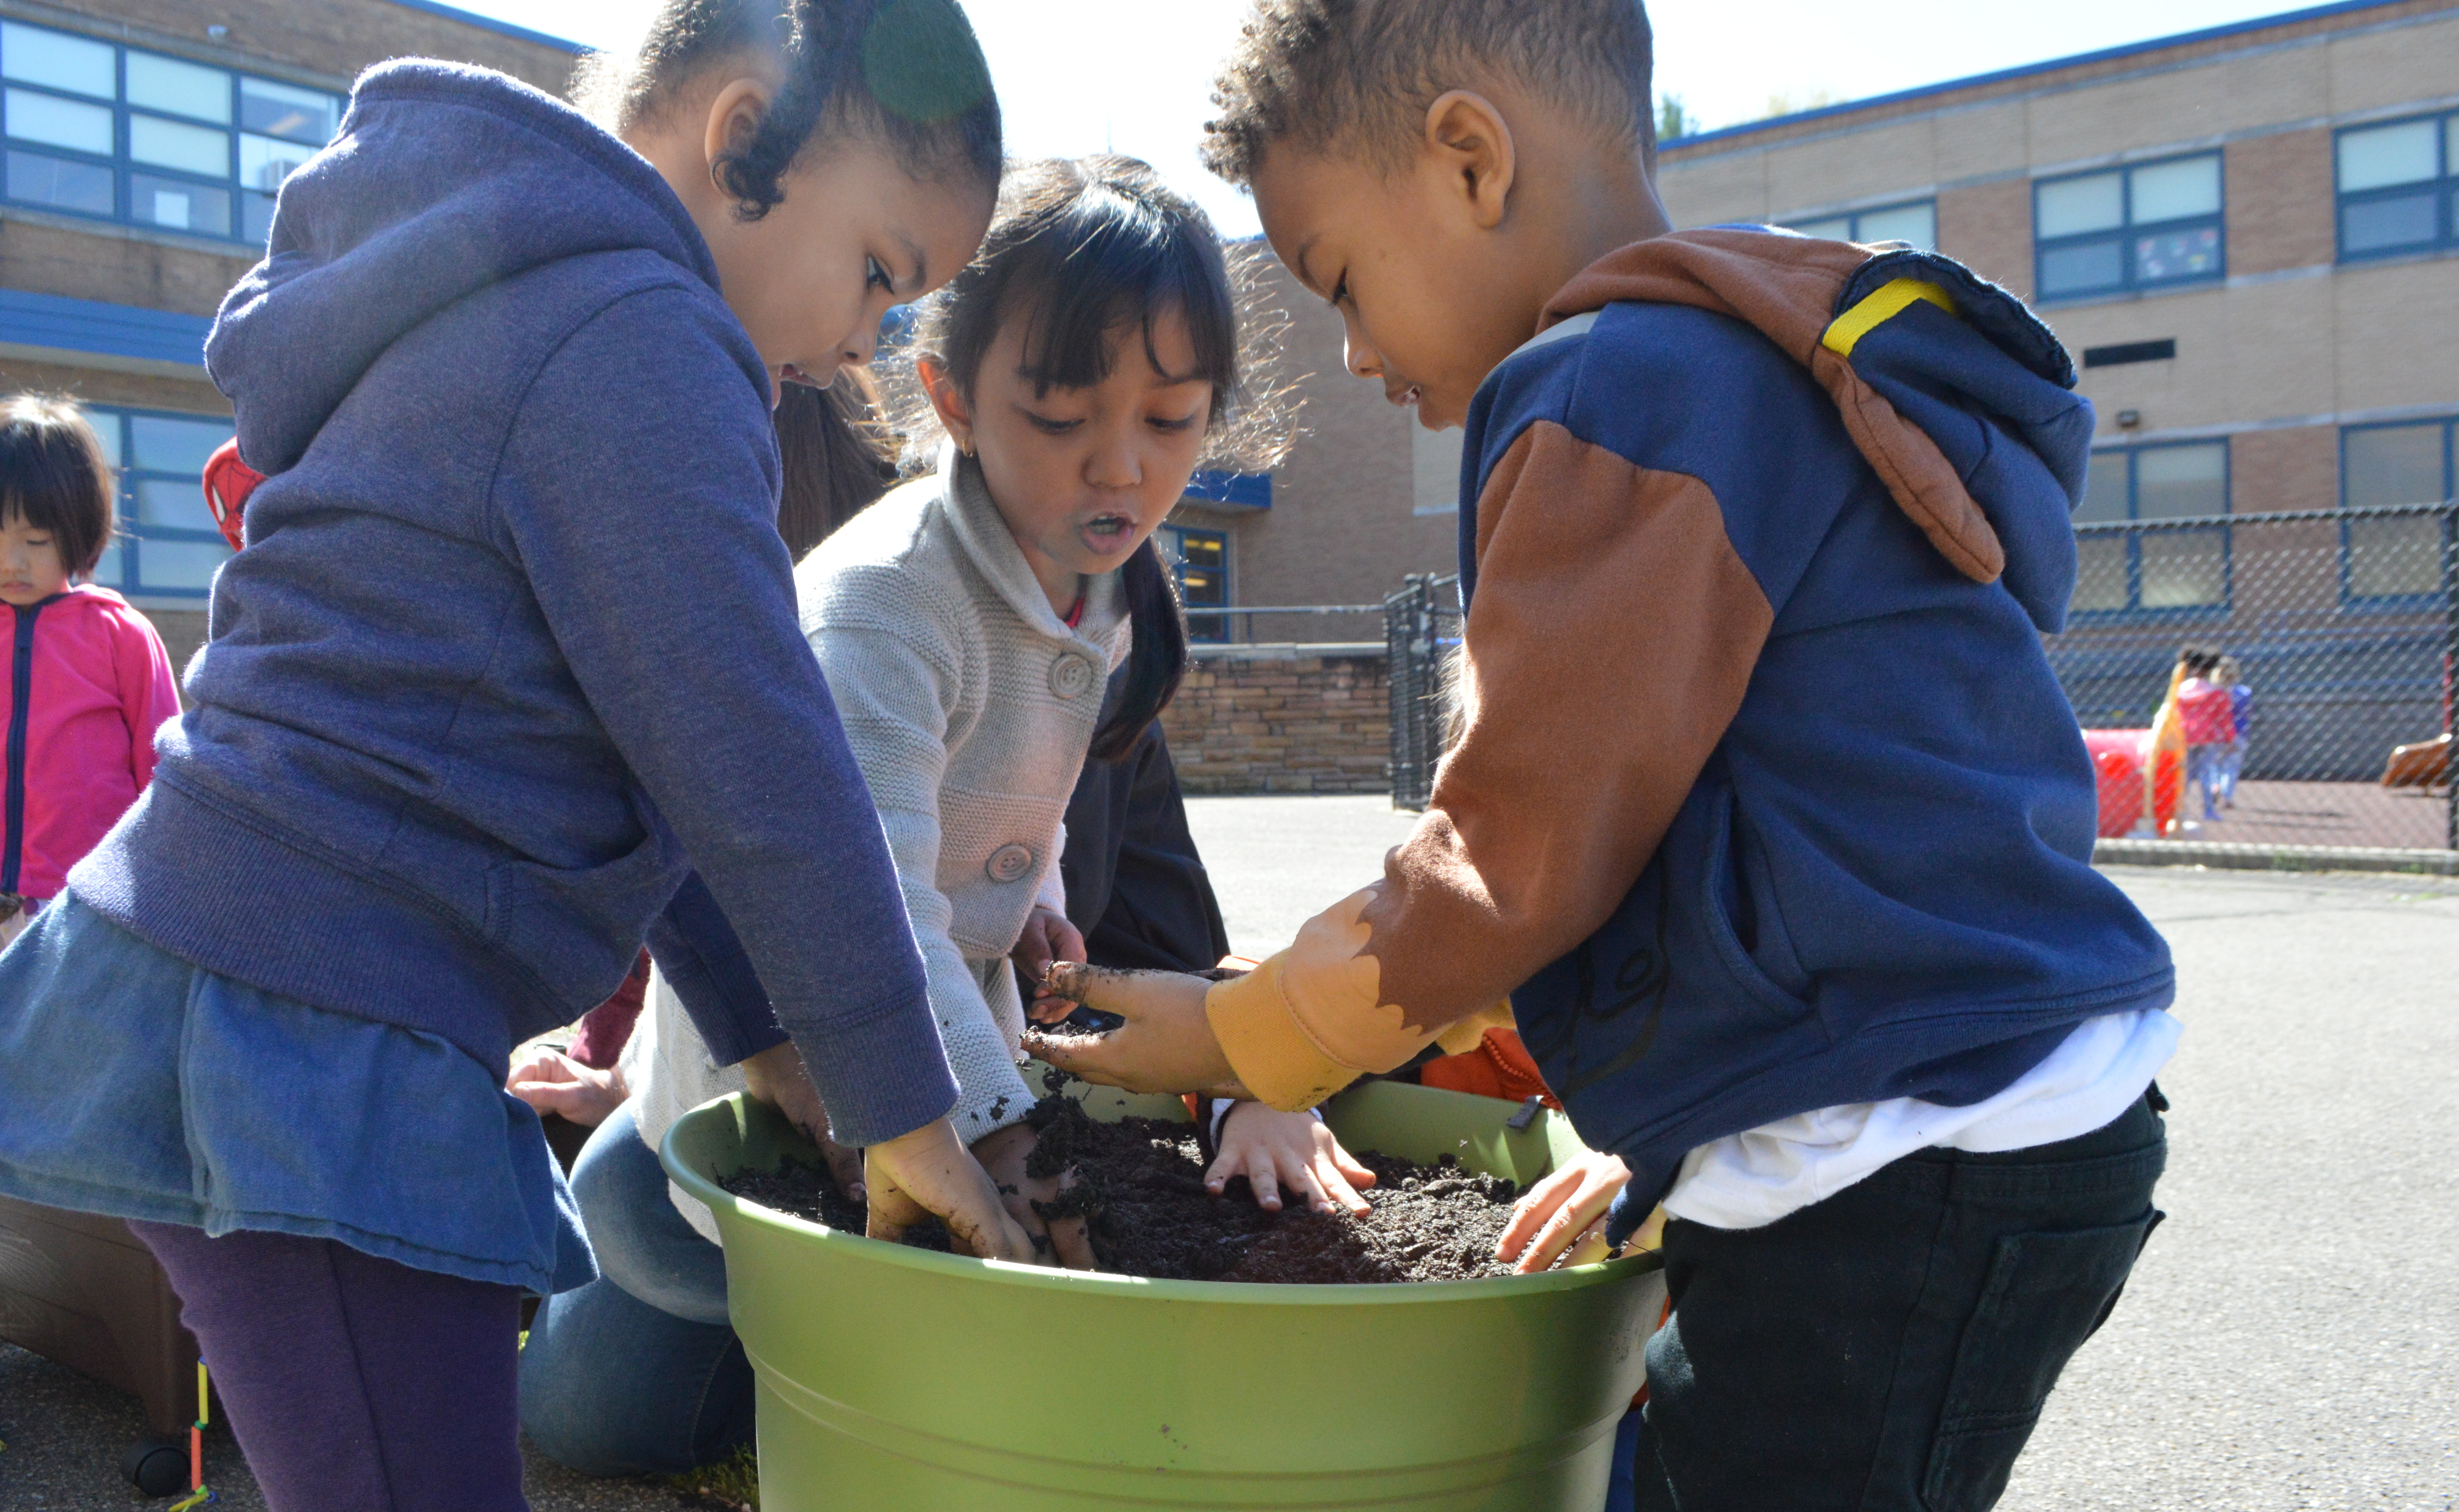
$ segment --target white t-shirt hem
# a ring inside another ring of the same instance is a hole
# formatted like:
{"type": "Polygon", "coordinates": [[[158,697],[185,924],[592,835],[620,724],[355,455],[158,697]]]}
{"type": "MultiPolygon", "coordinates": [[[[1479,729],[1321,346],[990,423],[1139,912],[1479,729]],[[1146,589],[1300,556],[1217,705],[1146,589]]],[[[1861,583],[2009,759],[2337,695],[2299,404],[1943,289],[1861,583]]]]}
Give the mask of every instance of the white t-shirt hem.
{"type": "Polygon", "coordinates": [[[1931,1146],[1991,1154],[2036,1147],[2086,1135],[2109,1124],[2142,1095],[2175,1052],[2183,1026],[2165,1010],[2142,1010],[2085,1019],[2041,1062],[1993,1097],[1965,1107],[1944,1106],[1910,1098],[1818,1109],[1703,1144],[1689,1153],[1664,1204],[1669,1215],[1729,1230],[1760,1228],[1845,1189],[1905,1155],[1931,1146]]]}

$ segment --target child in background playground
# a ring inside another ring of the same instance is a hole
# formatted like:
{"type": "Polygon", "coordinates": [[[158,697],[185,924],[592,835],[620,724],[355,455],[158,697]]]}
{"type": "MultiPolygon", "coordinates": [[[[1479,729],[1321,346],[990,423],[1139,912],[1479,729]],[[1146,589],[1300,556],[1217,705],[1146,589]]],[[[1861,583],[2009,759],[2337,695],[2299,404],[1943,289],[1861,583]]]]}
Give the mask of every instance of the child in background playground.
{"type": "Polygon", "coordinates": [[[2225,749],[2220,764],[2220,797],[2223,808],[2234,809],[2238,786],[2246,761],[2254,693],[2250,685],[2243,682],[2238,663],[2233,657],[2223,656],[2215,673],[2215,680],[2229,690],[2233,738],[2225,749]]]}
{"type": "Polygon", "coordinates": [[[986,226],[1002,153],[987,66],[954,0],[674,0],[620,138],[563,103],[494,73],[410,59],[362,77],[336,142],[284,183],[265,259],[226,299],[205,352],[254,472],[242,549],[214,581],[214,639],[190,670],[195,708],[162,736],[157,780],[0,962],[0,1192],[123,1218],[162,1262],[273,1512],[514,1512],[524,1507],[514,1394],[519,1293],[571,1289],[595,1270],[534,1112],[501,1090],[512,1044],[603,999],[650,936],[660,957],[689,967],[691,1004],[711,1045],[796,1123],[864,1145],[873,1218],[890,1230],[936,1210],[962,1247],[1023,1261],[1032,1248],[944,1116],[955,1098],[885,843],[796,617],[790,566],[778,534],[774,389],[868,361],[884,312],[954,276],[986,226]]]}
{"type": "Polygon", "coordinates": [[[114,534],[116,484],[98,439],[80,411],[65,400],[20,394],[0,407],[0,597],[12,652],[0,666],[0,725],[5,731],[5,815],[0,815],[0,947],[12,940],[146,787],[155,766],[154,733],[180,710],[168,656],[151,623],[113,591],[77,580],[91,575],[114,534]]]}
{"type": "Polygon", "coordinates": [[[2238,738],[2231,689],[2224,682],[2214,681],[2222,654],[2212,648],[2190,645],[2180,651],[2180,663],[2186,675],[2177,689],[2177,705],[2187,749],[2188,783],[2201,794],[2204,820],[2216,819],[2226,778],[2225,760],[2238,738]]]}

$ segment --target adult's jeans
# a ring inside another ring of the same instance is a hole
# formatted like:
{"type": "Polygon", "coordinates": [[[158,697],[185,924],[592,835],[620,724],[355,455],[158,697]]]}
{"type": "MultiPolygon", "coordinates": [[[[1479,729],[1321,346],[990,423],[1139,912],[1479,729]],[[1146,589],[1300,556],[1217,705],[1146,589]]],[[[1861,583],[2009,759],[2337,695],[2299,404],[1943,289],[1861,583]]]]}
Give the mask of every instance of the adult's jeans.
{"type": "Polygon", "coordinates": [[[724,1253],[691,1228],[669,1199],[666,1175],[625,1107],[617,1111],[592,1135],[576,1163],[570,1182],[600,1265],[599,1280],[549,1299],[536,1317],[519,1367],[520,1423],[539,1450],[567,1466],[593,1475],[674,1474],[722,1459],[753,1438],[753,1381],[747,1360],[727,1321],[724,1253]]]}
{"type": "Polygon", "coordinates": [[[1994,1505],[2062,1368],[2112,1310],[2138,1252],[2161,1216],[2150,1201],[2167,1151],[2155,1091],[2100,1130],[2059,1144],[1994,1155],[1928,1148],[1898,1161],[1845,1190],[1761,1228],[1727,1231],[1682,1220],[1667,1225],[1664,1254],[1672,1316],[1647,1345],[1650,1392],[1632,1461],[1639,1512],[1983,1512],[1994,1505]]]}

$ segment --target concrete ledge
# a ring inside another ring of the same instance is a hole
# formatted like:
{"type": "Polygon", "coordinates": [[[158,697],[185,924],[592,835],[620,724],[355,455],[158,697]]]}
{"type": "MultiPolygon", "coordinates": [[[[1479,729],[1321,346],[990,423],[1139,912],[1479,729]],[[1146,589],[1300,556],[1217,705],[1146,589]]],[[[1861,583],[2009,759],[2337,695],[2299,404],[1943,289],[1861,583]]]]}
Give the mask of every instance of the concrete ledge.
{"type": "Polygon", "coordinates": [[[1355,642],[1190,643],[1188,650],[1192,661],[1276,661],[1319,659],[1385,658],[1389,653],[1385,641],[1355,642]]]}
{"type": "Polygon", "coordinates": [[[2301,872],[2350,871],[2420,873],[2459,876],[2459,850],[2416,849],[2260,845],[2145,839],[2102,839],[2095,844],[2094,864],[2149,865],[2187,865],[2234,870],[2301,872]]]}

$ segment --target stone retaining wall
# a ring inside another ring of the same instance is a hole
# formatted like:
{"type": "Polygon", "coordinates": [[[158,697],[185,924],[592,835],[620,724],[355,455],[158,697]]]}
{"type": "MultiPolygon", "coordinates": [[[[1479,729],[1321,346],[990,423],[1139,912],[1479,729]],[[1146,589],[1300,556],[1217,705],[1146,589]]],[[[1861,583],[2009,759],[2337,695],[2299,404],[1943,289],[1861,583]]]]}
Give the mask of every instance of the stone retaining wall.
{"type": "Polygon", "coordinates": [[[1164,724],[1184,790],[1191,794],[1319,793],[1378,793],[1390,791],[1387,650],[1379,643],[1199,646],[1164,724]]]}

